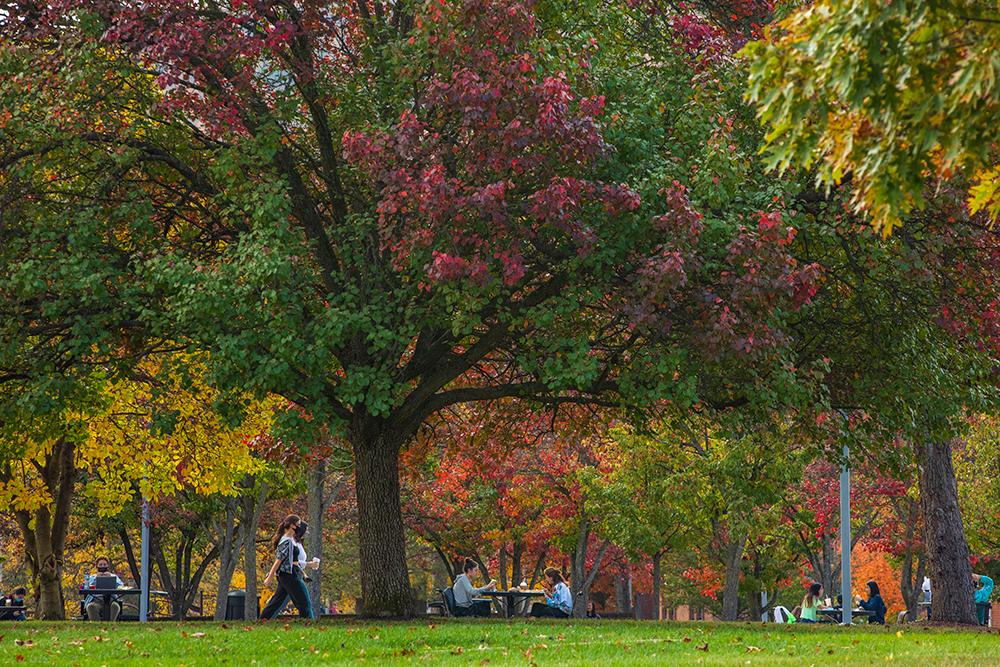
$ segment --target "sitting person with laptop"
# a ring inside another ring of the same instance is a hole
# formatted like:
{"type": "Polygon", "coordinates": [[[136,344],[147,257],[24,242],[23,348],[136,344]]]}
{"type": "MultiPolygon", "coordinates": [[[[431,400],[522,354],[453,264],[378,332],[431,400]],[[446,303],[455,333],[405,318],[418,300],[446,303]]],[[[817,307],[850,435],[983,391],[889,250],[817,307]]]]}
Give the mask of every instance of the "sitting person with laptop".
{"type": "MultiPolygon", "coordinates": [[[[110,572],[110,561],[107,557],[101,556],[95,562],[96,572],[85,576],[84,589],[109,590],[124,587],[124,582],[115,574],[110,572]]],[[[105,597],[101,595],[87,595],[84,601],[84,607],[88,618],[92,621],[98,621],[104,618],[105,597]]],[[[119,596],[113,596],[111,600],[109,617],[111,621],[117,621],[121,613],[122,605],[119,596]]]]}

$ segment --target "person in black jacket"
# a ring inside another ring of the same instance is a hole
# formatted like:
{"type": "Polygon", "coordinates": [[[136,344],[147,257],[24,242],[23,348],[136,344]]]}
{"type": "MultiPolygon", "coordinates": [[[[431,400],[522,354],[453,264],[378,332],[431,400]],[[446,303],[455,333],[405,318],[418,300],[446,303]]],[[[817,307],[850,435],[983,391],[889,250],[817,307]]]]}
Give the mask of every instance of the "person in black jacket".
{"type": "Polygon", "coordinates": [[[315,619],[309,594],[305,585],[302,567],[304,563],[304,553],[296,539],[297,534],[305,532],[300,530],[300,525],[305,526],[298,515],[288,515],[278,526],[271,545],[275,548],[276,559],[264,581],[266,587],[277,577],[277,588],[260,615],[261,620],[273,619],[283,608],[290,597],[299,612],[300,618],[315,619]]]}
{"type": "Polygon", "coordinates": [[[863,600],[858,596],[856,600],[861,608],[874,613],[869,617],[868,622],[871,623],[885,624],[885,614],[887,609],[881,596],[879,586],[873,579],[866,583],[869,590],[869,596],[867,601],[863,600]]]}

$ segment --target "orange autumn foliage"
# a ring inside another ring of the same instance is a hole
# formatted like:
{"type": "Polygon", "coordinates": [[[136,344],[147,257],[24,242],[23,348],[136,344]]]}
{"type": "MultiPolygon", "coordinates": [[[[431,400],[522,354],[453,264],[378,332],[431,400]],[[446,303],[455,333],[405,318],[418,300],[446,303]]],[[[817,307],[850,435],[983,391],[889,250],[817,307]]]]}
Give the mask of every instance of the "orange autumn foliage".
{"type": "Polygon", "coordinates": [[[893,620],[898,612],[904,610],[905,606],[900,589],[900,574],[890,563],[885,553],[878,551],[869,551],[861,546],[855,546],[852,555],[852,593],[867,598],[867,581],[872,580],[876,581],[879,586],[882,597],[888,609],[886,616],[887,621],[893,620]]]}

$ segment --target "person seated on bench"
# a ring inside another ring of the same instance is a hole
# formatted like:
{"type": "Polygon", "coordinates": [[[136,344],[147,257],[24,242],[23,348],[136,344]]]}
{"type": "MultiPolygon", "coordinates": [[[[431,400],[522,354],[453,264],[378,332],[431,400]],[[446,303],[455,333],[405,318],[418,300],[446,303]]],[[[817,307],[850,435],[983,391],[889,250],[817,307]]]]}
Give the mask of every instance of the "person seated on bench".
{"type": "Polygon", "coordinates": [[[543,588],[546,594],[546,603],[537,602],[533,604],[529,614],[533,617],[569,618],[572,614],[573,602],[571,592],[562,575],[558,569],[550,567],[545,570],[543,588]]]}
{"type": "Polygon", "coordinates": [[[471,580],[478,572],[478,566],[472,559],[466,559],[463,568],[463,573],[456,578],[452,588],[456,603],[455,615],[462,617],[470,616],[485,617],[490,617],[490,601],[474,600],[474,597],[486,591],[495,589],[496,585],[492,580],[484,586],[478,588],[473,586],[471,580]]]}
{"type": "Polygon", "coordinates": [[[856,597],[856,601],[860,608],[874,613],[868,619],[868,624],[876,624],[885,625],[885,614],[887,609],[881,596],[879,586],[873,579],[867,582],[869,594],[867,601],[860,598],[860,596],[856,597]]]}
{"type": "MultiPolygon", "coordinates": [[[[89,589],[97,584],[98,577],[115,577],[117,587],[124,587],[124,582],[115,574],[110,571],[110,561],[107,557],[101,556],[95,562],[96,572],[86,576],[84,588],[89,589]]],[[[104,596],[98,595],[87,595],[84,601],[84,606],[87,617],[92,621],[102,620],[104,611],[104,596]]],[[[111,621],[117,621],[121,613],[122,606],[119,597],[115,595],[111,602],[111,608],[109,617],[111,621]]]]}
{"type": "Polygon", "coordinates": [[[818,582],[813,582],[810,586],[808,593],[805,595],[801,603],[792,613],[797,616],[798,621],[804,623],[815,623],[819,621],[818,615],[818,611],[820,604],[820,595],[822,591],[822,585],[818,582]]]}
{"type": "MultiPolygon", "coordinates": [[[[19,587],[14,590],[10,596],[6,596],[3,600],[3,606],[14,607],[21,607],[25,606],[25,598],[28,591],[23,587],[19,587]]],[[[17,621],[27,621],[25,612],[22,608],[11,612],[9,619],[17,621]]]]}

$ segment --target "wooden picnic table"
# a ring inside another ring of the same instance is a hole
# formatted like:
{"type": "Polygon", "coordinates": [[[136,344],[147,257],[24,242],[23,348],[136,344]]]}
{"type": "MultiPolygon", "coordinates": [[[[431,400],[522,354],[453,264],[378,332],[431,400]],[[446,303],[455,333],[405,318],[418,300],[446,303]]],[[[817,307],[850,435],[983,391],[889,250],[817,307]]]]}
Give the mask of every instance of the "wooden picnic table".
{"type": "MultiPolygon", "coordinates": [[[[818,609],[818,613],[829,619],[831,619],[827,622],[843,623],[842,607],[828,607],[818,609]]],[[[861,616],[870,617],[875,615],[875,612],[859,608],[856,608],[852,610],[852,616],[861,616]]]]}
{"type": "Polygon", "coordinates": [[[505,591],[484,591],[480,593],[481,596],[494,598],[498,602],[502,600],[505,618],[513,618],[517,604],[522,600],[527,600],[533,597],[545,597],[545,591],[529,590],[521,590],[513,589],[505,591]]]}

